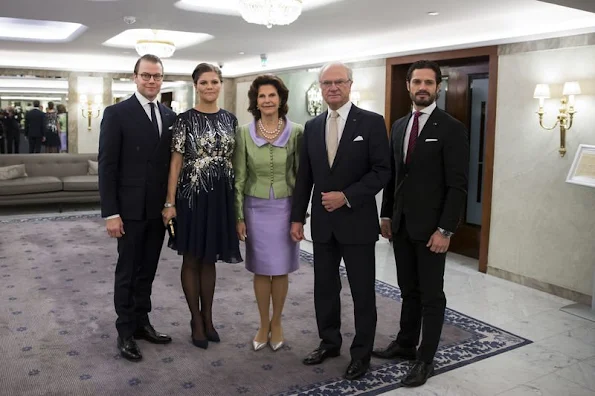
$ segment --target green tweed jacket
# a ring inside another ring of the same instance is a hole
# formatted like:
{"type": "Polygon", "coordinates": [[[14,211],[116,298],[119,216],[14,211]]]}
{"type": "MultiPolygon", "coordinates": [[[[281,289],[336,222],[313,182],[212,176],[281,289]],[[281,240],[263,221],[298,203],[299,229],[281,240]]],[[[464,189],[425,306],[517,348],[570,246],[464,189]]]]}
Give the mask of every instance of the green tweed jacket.
{"type": "Polygon", "coordinates": [[[303,126],[287,120],[286,127],[277,140],[270,144],[256,133],[255,122],[239,127],[236,133],[236,140],[233,159],[233,164],[235,175],[235,199],[236,221],[243,221],[244,217],[243,206],[245,196],[269,199],[271,187],[276,199],[292,196],[295,185],[303,132],[303,126]]]}

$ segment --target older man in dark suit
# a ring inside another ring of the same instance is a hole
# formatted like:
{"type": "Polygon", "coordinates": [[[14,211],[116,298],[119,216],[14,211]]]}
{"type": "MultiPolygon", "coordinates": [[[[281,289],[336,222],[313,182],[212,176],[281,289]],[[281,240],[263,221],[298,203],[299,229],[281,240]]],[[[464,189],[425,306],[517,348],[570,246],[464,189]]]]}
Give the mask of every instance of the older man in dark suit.
{"type": "Polygon", "coordinates": [[[376,326],[375,281],[375,244],[379,235],[378,215],[375,196],[388,182],[390,175],[390,155],[386,128],[382,115],[358,108],[349,101],[353,72],[344,64],[336,63],[323,66],[319,78],[323,96],[330,110],[306,122],[299,167],[293,199],[291,235],[295,241],[303,240],[303,225],[312,188],[311,230],[314,247],[314,265],[315,275],[314,298],[320,345],[304,359],[304,365],[321,364],[326,358],[339,356],[342,340],[340,329],[340,297],[341,283],[339,275],[339,263],[344,260],[354,302],[356,333],[351,346],[351,361],[345,373],[345,379],[356,379],[365,374],[369,366],[376,326]]]}
{"type": "Polygon", "coordinates": [[[392,177],[383,194],[381,230],[384,238],[392,238],[399,285],[403,298],[399,332],[396,339],[387,348],[373,351],[373,355],[382,358],[415,360],[415,364],[402,382],[404,386],[414,387],[424,384],[434,371],[433,360],[438,347],[443,324],[446,301],[443,289],[443,279],[445,268],[445,259],[451,237],[456,229],[465,204],[468,180],[469,148],[467,132],[463,124],[435,106],[441,80],[441,71],[436,63],[429,61],[417,61],[409,68],[407,76],[407,88],[413,103],[413,111],[395,122],[391,131],[392,177]],[[421,330],[423,338],[417,350],[421,330]]]}
{"type": "Polygon", "coordinates": [[[117,238],[119,255],[115,273],[114,303],[117,315],[118,348],[122,356],[135,362],[143,357],[134,339],[141,338],[153,343],[161,344],[171,342],[170,336],[156,332],[148,318],[151,307],[151,291],[164,238],[165,229],[160,215],[165,203],[170,158],[171,126],[175,120],[175,113],[156,101],[163,79],[163,64],[157,56],[145,55],[138,60],[134,70],[134,79],[138,91],[128,99],[105,109],[101,125],[99,145],[99,183],[102,216],[106,219],[106,226],[109,236],[117,238]]]}

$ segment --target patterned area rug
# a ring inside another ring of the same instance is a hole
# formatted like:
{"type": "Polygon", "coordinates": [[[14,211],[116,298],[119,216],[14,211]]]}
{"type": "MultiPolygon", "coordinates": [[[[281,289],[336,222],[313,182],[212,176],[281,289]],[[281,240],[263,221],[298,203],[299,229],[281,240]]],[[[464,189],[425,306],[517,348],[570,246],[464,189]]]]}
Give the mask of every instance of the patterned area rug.
{"type": "MultiPolygon", "coordinates": [[[[0,221],[0,375],[1,393],[8,395],[256,395],[375,395],[397,388],[410,363],[373,360],[371,370],[362,380],[349,382],[341,377],[349,361],[349,346],[354,332],[351,295],[345,275],[342,292],[344,344],[341,357],[329,360],[319,366],[304,366],[300,360],[318,344],[313,304],[313,272],[311,255],[302,251],[301,269],[290,276],[291,284],[284,314],[284,331],[287,343],[280,351],[274,352],[267,348],[258,352],[251,351],[251,341],[258,328],[258,316],[252,288],[252,276],[241,265],[219,264],[214,314],[222,343],[210,344],[207,350],[195,348],[190,342],[189,315],[180,284],[181,258],[165,246],[153,290],[153,311],[150,315],[153,324],[160,331],[170,334],[174,340],[170,345],[154,345],[139,341],[144,358],[142,362],[132,363],[120,358],[116,349],[115,314],[113,308],[113,274],[116,258],[116,242],[105,235],[103,221],[96,216],[79,215],[62,217],[0,221]]],[[[528,344],[527,340],[448,309],[440,349],[436,357],[437,374],[528,344]]],[[[397,331],[400,306],[400,289],[377,281],[378,323],[376,345],[385,346],[397,331]]]]}

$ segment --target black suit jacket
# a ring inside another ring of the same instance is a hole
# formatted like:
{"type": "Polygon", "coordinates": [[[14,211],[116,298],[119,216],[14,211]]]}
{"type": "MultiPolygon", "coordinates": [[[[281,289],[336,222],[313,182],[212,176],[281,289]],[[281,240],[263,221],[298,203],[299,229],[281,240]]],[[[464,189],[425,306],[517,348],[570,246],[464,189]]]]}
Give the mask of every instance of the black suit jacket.
{"type": "Polygon", "coordinates": [[[419,136],[409,164],[405,166],[403,157],[404,139],[411,113],[395,122],[392,127],[391,132],[392,176],[383,194],[381,217],[392,218],[393,233],[399,230],[401,216],[405,216],[408,234],[414,239],[427,241],[439,227],[452,232],[456,231],[465,203],[468,183],[469,147],[467,131],[463,124],[438,108],[434,108],[419,136]]]}
{"type": "Polygon", "coordinates": [[[140,220],[160,218],[167,191],[167,183],[171,151],[170,147],[172,134],[171,127],[176,117],[175,113],[163,105],[158,105],[162,120],[162,128],[161,139],[157,136],[152,123],[134,94],[129,99],[106,108],[101,123],[98,162],[99,184],[102,218],[118,214],[124,219],[133,220],[140,220]]]}
{"type": "Polygon", "coordinates": [[[47,126],[46,115],[42,111],[37,108],[34,108],[26,113],[25,118],[25,136],[33,138],[40,138],[46,136],[46,130],[47,126]]]}
{"type": "Polygon", "coordinates": [[[313,186],[312,202],[311,231],[314,242],[328,242],[333,234],[341,244],[362,244],[375,242],[378,238],[379,224],[375,196],[386,184],[390,177],[390,154],[386,129],[383,117],[378,114],[361,109],[353,105],[349,113],[332,168],[328,164],[325,135],[327,111],[306,123],[298,172],[293,198],[291,221],[304,223],[308,204],[313,186]],[[322,205],[322,192],[343,191],[351,206],[346,205],[331,213],[327,212],[322,205]]]}

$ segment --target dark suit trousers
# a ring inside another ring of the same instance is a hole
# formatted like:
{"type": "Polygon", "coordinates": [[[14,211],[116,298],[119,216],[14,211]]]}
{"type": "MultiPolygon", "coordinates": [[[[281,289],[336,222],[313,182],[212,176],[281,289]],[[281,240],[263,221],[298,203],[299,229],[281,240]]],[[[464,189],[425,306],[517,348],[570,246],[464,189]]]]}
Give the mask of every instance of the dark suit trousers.
{"type": "Polygon", "coordinates": [[[13,152],[17,154],[19,153],[20,139],[20,134],[17,130],[16,132],[11,132],[7,133],[7,138],[6,136],[7,144],[7,153],[13,153],[13,152]]]}
{"type": "Polygon", "coordinates": [[[29,145],[29,153],[40,153],[41,151],[42,137],[28,137],[29,145]]]}
{"type": "Polygon", "coordinates": [[[125,235],[118,239],[118,260],[115,273],[115,279],[114,302],[117,315],[116,326],[119,335],[124,338],[130,337],[138,327],[149,324],[148,314],[151,310],[151,299],[152,285],[155,275],[165,234],[165,228],[160,218],[142,221],[127,220],[123,219],[125,235]]]}
{"type": "Polygon", "coordinates": [[[446,254],[437,254],[430,251],[426,245],[428,241],[415,240],[410,237],[406,229],[405,215],[403,216],[398,231],[393,237],[393,245],[397,269],[398,282],[402,296],[402,306],[400,322],[400,330],[397,336],[397,343],[403,347],[416,347],[419,341],[420,331],[423,325],[423,338],[418,350],[418,359],[427,363],[431,363],[437,350],[443,325],[446,301],[443,289],[446,254]]]}
{"type": "Polygon", "coordinates": [[[314,297],[316,316],[319,334],[321,340],[320,347],[341,349],[342,339],[340,330],[341,320],[341,303],[340,299],[341,285],[339,270],[341,259],[344,259],[354,304],[355,324],[356,333],[350,349],[351,359],[362,359],[369,362],[374,341],[377,317],[375,295],[375,244],[349,245],[339,243],[333,236],[328,243],[320,243],[314,242],[314,268],[315,276],[314,297]]]}

